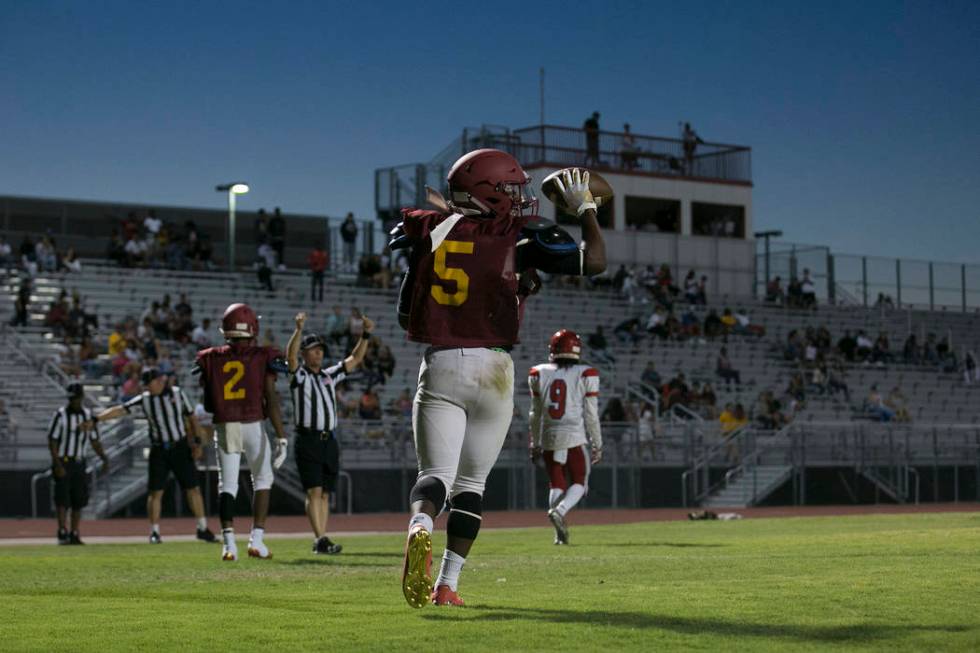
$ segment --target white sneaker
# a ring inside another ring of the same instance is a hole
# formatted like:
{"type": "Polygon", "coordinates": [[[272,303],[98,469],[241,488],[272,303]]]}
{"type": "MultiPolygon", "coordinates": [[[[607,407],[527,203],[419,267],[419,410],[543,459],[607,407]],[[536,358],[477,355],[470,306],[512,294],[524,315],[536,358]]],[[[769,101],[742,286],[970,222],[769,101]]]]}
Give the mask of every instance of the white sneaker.
{"type": "Polygon", "coordinates": [[[222,561],[237,561],[238,557],[237,551],[237,547],[235,543],[224,543],[222,549],[222,561]]]}

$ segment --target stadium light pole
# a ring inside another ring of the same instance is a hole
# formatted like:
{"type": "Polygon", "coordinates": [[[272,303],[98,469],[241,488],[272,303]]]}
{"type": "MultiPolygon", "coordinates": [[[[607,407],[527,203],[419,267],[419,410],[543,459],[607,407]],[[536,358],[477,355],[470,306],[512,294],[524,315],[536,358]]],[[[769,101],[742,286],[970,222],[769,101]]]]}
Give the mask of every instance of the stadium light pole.
{"type": "Polygon", "coordinates": [[[228,250],[228,264],[230,272],[235,270],[235,259],[236,201],[236,195],[248,193],[250,189],[248,184],[244,182],[233,182],[231,183],[218,185],[214,188],[219,192],[227,192],[228,202],[229,229],[228,250]]]}
{"type": "Polygon", "coordinates": [[[765,243],[765,266],[764,270],[765,274],[765,283],[767,287],[770,278],[770,238],[777,238],[782,237],[783,233],[781,230],[768,230],[753,233],[756,239],[763,238],[765,243]]]}

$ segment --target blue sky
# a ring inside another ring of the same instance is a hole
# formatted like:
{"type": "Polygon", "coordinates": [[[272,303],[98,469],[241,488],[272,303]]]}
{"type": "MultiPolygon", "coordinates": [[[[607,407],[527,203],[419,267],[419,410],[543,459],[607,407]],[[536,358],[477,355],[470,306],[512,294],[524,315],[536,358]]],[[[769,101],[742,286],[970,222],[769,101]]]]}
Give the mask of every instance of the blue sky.
{"type": "Polygon", "coordinates": [[[546,68],[547,122],[578,126],[591,111],[600,110],[604,127],[617,128],[628,120],[636,133],[674,136],[679,120],[689,120],[705,139],[752,146],[756,228],[782,228],[791,241],[830,245],[835,251],[976,262],[980,224],[980,2],[961,2],[466,3],[198,2],[60,2],[0,0],[0,193],[222,207],[214,183],[243,177],[254,186],[242,208],[281,206],[286,211],[372,216],[374,168],[428,159],[467,126],[485,123],[522,127],[538,122],[538,68],[546,68]]]}

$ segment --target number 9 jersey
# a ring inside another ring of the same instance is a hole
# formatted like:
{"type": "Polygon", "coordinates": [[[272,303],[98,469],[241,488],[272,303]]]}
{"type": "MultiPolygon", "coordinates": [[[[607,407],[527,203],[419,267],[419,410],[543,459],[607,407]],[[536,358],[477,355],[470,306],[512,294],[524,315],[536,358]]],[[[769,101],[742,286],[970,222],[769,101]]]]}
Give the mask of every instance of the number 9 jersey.
{"type": "Polygon", "coordinates": [[[262,421],[266,417],[265,396],[265,380],[268,375],[274,376],[282,368],[281,354],[276,348],[236,342],[198,352],[194,372],[200,375],[200,382],[204,390],[204,409],[214,415],[214,423],[219,424],[239,422],[246,423],[262,421]]]}
{"type": "Polygon", "coordinates": [[[592,448],[601,449],[602,443],[598,413],[599,374],[596,369],[584,364],[561,365],[557,363],[546,363],[531,368],[528,380],[531,396],[530,424],[531,446],[553,451],[572,448],[589,442],[592,448]]]}

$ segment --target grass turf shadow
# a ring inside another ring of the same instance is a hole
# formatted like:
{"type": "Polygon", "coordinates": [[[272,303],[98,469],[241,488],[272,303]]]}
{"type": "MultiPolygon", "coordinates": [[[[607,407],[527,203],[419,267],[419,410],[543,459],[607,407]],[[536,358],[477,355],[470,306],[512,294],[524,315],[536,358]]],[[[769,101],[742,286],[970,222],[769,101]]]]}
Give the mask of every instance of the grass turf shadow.
{"type": "Polygon", "coordinates": [[[474,606],[448,613],[428,612],[422,618],[434,621],[455,621],[466,620],[490,622],[528,620],[559,624],[580,623],[592,626],[609,626],[636,629],[668,630],[683,635],[707,635],[774,638],[827,643],[836,642],[862,642],[898,638],[916,631],[956,633],[969,631],[973,627],[960,625],[920,625],[858,624],[842,626],[812,626],[808,625],[747,623],[706,618],[695,618],[661,615],[631,611],[581,611],[493,606],[474,606]]]}
{"type": "Polygon", "coordinates": [[[681,548],[715,548],[732,546],[730,544],[720,543],[703,543],[661,542],[625,542],[623,543],[606,543],[594,546],[603,548],[610,547],[658,547],[681,548]]]}

